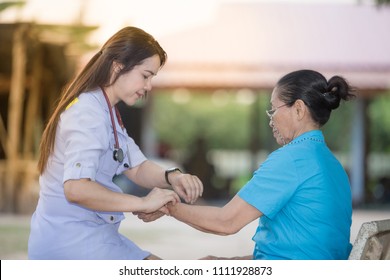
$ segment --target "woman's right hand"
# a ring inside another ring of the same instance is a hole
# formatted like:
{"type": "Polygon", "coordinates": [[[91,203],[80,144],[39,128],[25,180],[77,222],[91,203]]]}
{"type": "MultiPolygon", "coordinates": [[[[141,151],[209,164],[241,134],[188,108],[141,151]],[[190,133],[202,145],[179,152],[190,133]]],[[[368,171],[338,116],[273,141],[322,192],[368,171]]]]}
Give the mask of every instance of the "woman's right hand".
{"type": "Polygon", "coordinates": [[[139,212],[149,213],[153,212],[157,210],[162,210],[166,208],[165,205],[169,203],[175,204],[181,201],[179,197],[174,191],[166,189],[157,188],[153,188],[148,194],[148,195],[142,198],[143,200],[143,210],[139,212]]]}

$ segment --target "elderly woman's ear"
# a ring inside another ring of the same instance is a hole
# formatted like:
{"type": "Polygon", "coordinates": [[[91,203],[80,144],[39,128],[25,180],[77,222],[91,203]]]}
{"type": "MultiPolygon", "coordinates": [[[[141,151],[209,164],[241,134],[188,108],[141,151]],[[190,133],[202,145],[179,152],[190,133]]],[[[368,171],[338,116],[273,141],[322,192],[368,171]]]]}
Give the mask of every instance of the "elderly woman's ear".
{"type": "Polygon", "coordinates": [[[302,120],[308,112],[308,109],[305,104],[302,100],[298,99],[299,100],[296,100],[293,106],[294,107],[293,112],[293,114],[295,114],[298,120],[302,120]]]}

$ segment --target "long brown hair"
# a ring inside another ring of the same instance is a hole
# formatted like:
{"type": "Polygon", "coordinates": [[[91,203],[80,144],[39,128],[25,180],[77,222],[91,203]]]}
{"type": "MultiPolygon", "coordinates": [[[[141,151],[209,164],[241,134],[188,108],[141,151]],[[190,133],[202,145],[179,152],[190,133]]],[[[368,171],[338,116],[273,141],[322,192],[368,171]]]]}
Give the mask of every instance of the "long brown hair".
{"type": "Polygon", "coordinates": [[[44,172],[47,165],[48,159],[54,148],[55,137],[58,122],[61,114],[70,103],[83,92],[86,92],[95,89],[100,86],[107,87],[110,83],[113,62],[117,62],[123,66],[113,79],[112,84],[116,81],[118,77],[130,71],[137,65],[141,64],[143,60],[158,54],[162,66],[165,64],[167,57],[166,53],[152,36],[141,29],[134,27],[125,27],[112,36],[103,46],[99,52],[95,54],[82,70],[63,90],[57,105],[43,133],[40,145],[40,154],[38,162],[38,169],[41,175],[44,172]]]}

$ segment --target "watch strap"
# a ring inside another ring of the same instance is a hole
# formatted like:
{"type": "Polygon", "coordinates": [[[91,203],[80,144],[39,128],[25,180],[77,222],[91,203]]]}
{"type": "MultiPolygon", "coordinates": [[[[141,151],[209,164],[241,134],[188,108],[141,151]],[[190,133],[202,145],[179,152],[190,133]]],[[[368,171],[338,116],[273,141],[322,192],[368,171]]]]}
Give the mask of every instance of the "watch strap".
{"type": "Polygon", "coordinates": [[[167,184],[171,185],[171,184],[168,177],[169,173],[176,172],[174,171],[179,171],[181,173],[183,172],[177,167],[173,167],[171,168],[170,168],[166,170],[165,171],[165,179],[167,183],[167,184]]]}

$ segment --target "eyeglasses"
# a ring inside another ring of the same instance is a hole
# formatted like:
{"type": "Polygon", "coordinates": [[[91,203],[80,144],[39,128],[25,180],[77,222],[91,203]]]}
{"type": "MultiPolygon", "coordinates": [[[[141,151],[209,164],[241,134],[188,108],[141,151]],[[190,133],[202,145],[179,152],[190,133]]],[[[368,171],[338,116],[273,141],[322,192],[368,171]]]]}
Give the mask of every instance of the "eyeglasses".
{"type": "Polygon", "coordinates": [[[266,109],[266,113],[270,119],[271,118],[272,118],[276,111],[280,108],[288,105],[289,104],[284,104],[282,105],[281,105],[273,109],[267,110],[266,109]]]}

